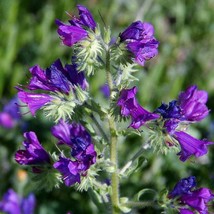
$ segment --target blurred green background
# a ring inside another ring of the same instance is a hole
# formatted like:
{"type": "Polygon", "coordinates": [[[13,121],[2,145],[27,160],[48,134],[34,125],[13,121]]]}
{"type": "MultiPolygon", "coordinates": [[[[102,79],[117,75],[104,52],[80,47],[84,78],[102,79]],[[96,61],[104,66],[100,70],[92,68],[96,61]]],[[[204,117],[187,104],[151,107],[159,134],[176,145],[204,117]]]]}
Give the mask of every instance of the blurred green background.
{"type": "MultiPolygon", "coordinates": [[[[141,104],[149,109],[155,109],[162,101],[167,102],[178,97],[176,96],[189,85],[196,84],[201,89],[207,90],[209,94],[208,106],[211,111],[209,117],[197,125],[193,125],[192,131],[198,138],[209,138],[210,141],[214,141],[214,123],[213,119],[214,99],[214,0],[132,0],[113,0],[109,1],[99,0],[76,1],[68,0],[0,0],[0,86],[1,110],[5,101],[13,97],[16,93],[14,86],[21,84],[26,84],[29,76],[28,68],[38,63],[44,69],[59,57],[65,63],[69,63],[71,56],[71,49],[62,45],[56,32],[57,27],[53,21],[57,18],[65,22],[69,19],[66,12],[77,15],[76,4],[83,4],[91,11],[95,19],[102,26],[107,25],[111,26],[113,36],[115,37],[135,20],[151,22],[155,28],[155,37],[160,41],[159,55],[147,63],[144,68],[139,67],[137,75],[141,80],[137,83],[139,90],[138,98],[141,104]]],[[[172,189],[174,185],[180,178],[191,175],[196,175],[199,185],[208,187],[214,191],[214,149],[211,145],[208,155],[193,162],[181,163],[175,154],[164,155],[148,154],[148,163],[139,171],[131,175],[130,179],[123,181],[121,187],[121,195],[131,197],[146,186],[160,191],[165,188],[172,189]]],[[[25,186],[30,182],[25,170],[21,170],[13,160],[13,153],[20,147],[22,140],[22,128],[7,131],[0,127],[0,199],[9,186],[13,188],[21,194],[26,194],[30,190],[25,186]]],[[[62,186],[62,189],[57,189],[50,192],[36,192],[37,202],[37,213],[41,214],[50,213],[65,213],[70,210],[74,213],[99,213],[89,199],[87,193],[76,193],[73,188],[66,188],[62,186]]],[[[51,123],[40,116],[37,120],[28,115],[24,118],[28,123],[28,130],[38,131],[37,133],[41,142],[47,142],[51,143],[50,130],[51,123]]],[[[121,157],[127,157],[131,156],[130,150],[136,151],[143,139],[136,137],[129,137],[120,148],[121,157]]],[[[100,76],[105,74],[96,74],[91,82],[92,91],[96,96],[100,76]]],[[[146,209],[139,209],[131,213],[160,213],[160,210],[146,209]]],[[[120,160],[122,166],[126,160],[120,160]]]]}

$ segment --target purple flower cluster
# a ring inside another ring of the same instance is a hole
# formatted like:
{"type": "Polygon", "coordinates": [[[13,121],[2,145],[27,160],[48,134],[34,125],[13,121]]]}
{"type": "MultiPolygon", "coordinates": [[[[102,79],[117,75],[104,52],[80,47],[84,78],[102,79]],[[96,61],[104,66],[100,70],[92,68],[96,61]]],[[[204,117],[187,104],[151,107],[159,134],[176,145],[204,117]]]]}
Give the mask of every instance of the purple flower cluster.
{"type": "Polygon", "coordinates": [[[127,49],[134,55],[135,59],[136,62],[141,65],[144,66],[145,61],[150,59],[154,57],[158,54],[158,41],[155,39],[154,34],[154,30],[153,26],[149,23],[138,21],[137,21],[133,23],[126,29],[120,35],[120,40],[121,42],[125,42],[127,46],[127,49]]]}
{"type": "Polygon", "coordinates": [[[54,168],[55,168],[61,173],[66,186],[70,186],[76,183],[76,182],[80,183],[81,176],[87,176],[87,171],[90,167],[90,166],[96,162],[96,158],[97,154],[91,141],[91,137],[90,135],[81,124],[72,123],[72,124],[67,123],[61,120],[59,124],[58,124],[52,128],[52,134],[60,141],[57,143],[67,145],[71,150],[71,155],[73,159],[68,158],[61,156],[58,161],[54,164],[54,168]]]}
{"type": "Polygon", "coordinates": [[[170,101],[169,105],[163,104],[158,108],[154,111],[162,116],[164,123],[164,127],[168,133],[176,139],[180,143],[181,150],[178,154],[181,161],[186,161],[189,157],[193,155],[199,157],[207,153],[207,145],[211,144],[213,143],[206,140],[200,140],[196,139],[185,132],[182,131],[182,125],[184,124],[186,130],[186,126],[190,123],[201,121],[203,119],[208,115],[209,111],[206,105],[207,100],[208,96],[206,91],[199,90],[194,85],[187,88],[186,91],[180,93],[178,100],[170,101]]]}
{"type": "Polygon", "coordinates": [[[212,200],[214,199],[214,195],[211,191],[210,189],[206,188],[193,189],[196,187],[196,180],[194,176],[190,176],[190,177],[182,179],[176,184],[174,188],[169,194],[169,198],[176,198],[177,201],[178,199],[180,203],[185,206],[185,205],[189,206],[189,209],[184,207],[185,208],[180,208],[180,213],[183,214],[193,214],[196,213],[191,210],[193,209],[197,211],[201,214],[209,214],[208,210],[207,203],[212,200]]]}
{"type": "Polygon", "coordinates": [[[58,103],[56,102],[64,99],[58,95],[61,94],[66,96],[70,94],[75,93],[75,86],[80,86],[84,91],[88,86],[88,84],[83,73],[77,71],[77,65],[74,63],[65,65],[65,67],[63,67],[61,62],[58,58],[51,66],[45,70],[41,69],[38,65],[33,66],[30,70],[32,77],[26,91],[20,88],[17,88],[19,92],[18,93],[18,97],[22,102],[27,104],[32,114],[35,115],[36,111],[44,106],[50,104],[51,102],[58,103]],[[46,93],[40,93],[41,90],[46,93]]]}
{"type": "Polygon", "coordinates": [[[9,189],[4,195],[2,201],[0,201],[0,211],[9,214],[33,214],[35,209],[36,202],[35,197],[33,194],[28,195],[28,197],[24,198],[22,198],[15,192],[11,189],[9,189]]]}
{"type": "Polygon", "coordinates": [[[37,173],[41,172],[43,166],[46,165],[50,165],[50,157],[49,155],[41,145],[39,142],[37,137],[35,133],[33,132],[28,132],[24,133],[25,140],[23,143],[24,148],[25,146],[25,150],[22,149],[17,151],[15,154],[15,161],[21,165],[32,165],[32,168],[33,172],[37,173]]]}
{"type": "Polygon", "coordinates": [[[11,99],[4,107],[2,112],[0,112],[0,126],[4,127],[9,129],[14,127],[21,118],[18,105],[17,106],[18,100],[16,96],[15,98],[11,99]]]}
{"type": "Polygon", "coordinates": [[[144,109],[138,102],[136,98],[137,89],[138,88],[134,87],[130,89],[124,89],[120,92],[120,96],[118,100],[117,105],[121,107],[121,115],[126,117],[129,116],[131,117],[132,121],[130,125],[131,128],[137,129],[139,128],[147,122],[151,120],[154,120],[159,118],[159,115],[154,113],[152,113],[144,109]]]}
{"type": "Polygon", "coordinates": [[[90,30],[95,31],[96,25],[96,23],[93,18],[91,14],[88,10],[88,9],[81,5],[78,5],[77,7],[79,11],[79,17],[77,17],[73,16],[71,20],[69,20],[70,25],[65,24],[58,20],[56,20],[56,24],[58,25],[58,33],[60,36],[64,45],[69,46],[71,46],[80,41],[87,38],[88,34],[87,30],[90,30]]]}
{"type": "MultiPolygon", "coordinates": [[[[183,124],[185,129],[189,123],[197,122],[203,119],[208,115],[209,111],[206,105],[207,99],[207,92],[203,91],[197,89],[197,86],[191,86],[185,91],[180,93],[178,100],[171,101],[168,105],[163,103],[161,106],[156,109],[154,113],[149,112],[142,108],[138,103],[135,97],[137,90],[135,86],[131,89],[123,89],[118,100],[117,105],[121,107],[121,116],[131,116],[132,120],[131,127],[135,129],[138,129],[148,121],[158,119],[157,124],[165,124],[161,128],[166,135],[170,135],[180,144],[181,150],[178,154],[181,161],[186,161],[189,157],[193,155],[199,157],[207,153],[207,146],[213,143],[206,140],[200,140],[196,139],[183,131],[183,124]]],[[[173,145],[173,142],[168,142],[168,137],[165,144],[173,145]]]]}

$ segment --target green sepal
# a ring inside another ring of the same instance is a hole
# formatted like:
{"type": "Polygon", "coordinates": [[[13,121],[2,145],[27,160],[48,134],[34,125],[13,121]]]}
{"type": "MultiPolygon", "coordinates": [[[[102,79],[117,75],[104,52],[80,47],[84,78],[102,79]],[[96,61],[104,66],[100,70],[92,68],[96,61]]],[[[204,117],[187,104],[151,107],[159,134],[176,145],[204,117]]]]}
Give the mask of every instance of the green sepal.
{"type": "Polygon", "coordinates": [[[120,201],[119,208],[123,213],[129,213],[131,210],[131,208],[127,206],[126,205],[127,202],[129,201],[127,197],[122,197],[118,200],[120,201]]]}
{"type": "Polygon", "coordinates": [[[30,172],[29,174],[29,178],[32,182],[30,184],[28,188],[31,190],[36,191],[38,191],[45,190],[49,192],[50,191],[54,188],[59,188],[60,183],[62,182],[61,180],[61,176],[59,172],[57,170],[53,169],[48,169],[46,170],[45,170],[40,173],[36,173],[30,172]]]}

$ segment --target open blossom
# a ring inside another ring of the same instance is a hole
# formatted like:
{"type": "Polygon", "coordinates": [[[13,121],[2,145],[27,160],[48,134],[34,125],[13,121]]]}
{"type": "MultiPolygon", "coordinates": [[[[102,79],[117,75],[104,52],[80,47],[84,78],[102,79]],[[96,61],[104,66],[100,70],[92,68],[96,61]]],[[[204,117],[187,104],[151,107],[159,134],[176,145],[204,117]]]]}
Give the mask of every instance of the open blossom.
{"type": "Polygon", "coordinates": [[[77,7],[79,11],[79,17],[77,17],[73,16],[71,20],[69,20],[70,25],[62,23],[61,21],[57,20],[56,19],[56,23],[58,26],[58,31],[57,31],[61,38],[64,45],[69,46],[71,46],[76,43],[88,37],[88,31],[86,30],[90,29],[93,31],[94,31],[96,27],[96,23],[93,18],[93,17],[89,11],[88,10],[88,9],[81,5],[78,5],[77,7]]]}
{"type": "Polygon", "coordinates": [[[72,109],[74,108],[76,104],[80,104],[85,100],[76,100],[77,95],[82,91],[83,95],[81,98],[85,96],[84,92],[87,88],[88,84],[83,73],[77,71],[77,65],[74,63],[65,65],[65,67],[63,67],[61,62],[58,58],[51,66],[45,70],[36,65],[29,69],[32,76],[26,90],[18,87],[18,97],[22,102],[27,104],[33,116],[39,108],[43,108],[47,110],[47,115],[54,115],[57,117],[56,121],[63,117],[65,119],[68,113],[72,113],[72,109]]]}
{"type": "Polygon", "coordinates": [[[139,104],[135,96],[136,96],[137,91],[137,87],[134,87],[130,89],[123,89],[120,94],[120,96],[118,100],[117,105],[121,107],[121,115],[124,116],[130,116],[132,120],[131,124],[130,125],[132,128],[137,129],[139,128],[147,122],[151,120],[155,120],[155,119],[159,118],[159,115],[154,113],[152,113],[146,110],[142,107],[139,104]]]}
{"type": "Polygon", "coordinates": [[[126,43],[127,47],[128,50],[133,53],[136,62],[141,65],[144,66],[145,61],[150,59],[154,57],[158,54],[158,41],[155,39],[154,34],[154,30],[153,26],[149,23],[145,22],[137,21],[133,23],[126,29],[120,34],[120,41],[126,43]]]}
{"type": "Polygon", "coordinates": [[[208,95],[206,91],[200,90],[197,89],[197,86],[194,85],[187,88],[186,91],[180,93],[178,100],[178,103],[181,109],[182,113],[187,121],[199,121],[203,119],[208,115],[209,111],[206,105],[207,99],[208,99],[208,95]]]}
{"type": "Polygon", "coordinates": [[[209,142],[206,140],[200,140],[196,139],[190,135],[184,132],[180,131],[181,132],[175,132],[173,136],[179,142],[181,149],[181,151],[177,154],[180,156],[180,160],[182,161],[186,161],[190,156],[194,155],[195,157],[199,157],[204,155],[208,153],[207,145],[213,144],[213,142],[209,142]]]}
{"type": "Polygon", "coordinates": [[[0,111],[0,126],[1,126],[5,128],[13,128],[21,118],[21,113],[20,115],[18,104],[17,106],[18,100],[16,96],[15,98],[11,99],[4,107],[2,111],[1,113],[0,111]]]}
{"type": "MultiPolygon", "coordinates": [[[[173,190],[169,193],[169,197],[172,198],[177,198],[181,205],[186,205],[202,214],[208,214],[208,208],[207,204],[212,200],[214,199],[214,195],[211,191],[211,190],[207,188],[203,188],[195,189],[196,185],[196,180],[194,176],[189,176],[191,177],[181,179],[175,186],[173,190]]],[[[180,213],[183,214],[195,213],[190,210],[185,208],[180,208],[180,213]]]]}
{"type": "Polygon", "coordinates": [[[75,160],[73,161],[68,158],[62,157],[54,164],[54,168],[60,171],[61,174],[66,185],[68,186],[72,185],[77,182],[80,183],[80,177],[86,175],[87,171],[90,167],[92,165],[96,162],[96,158],[97,154],[91,141],[91,137],[90,135],[81,124],[72,123],[72,124],[67,123],[62,120],[52,128],[52,134],[59,140],[58,144],[65,144],[71,148],[71,155],[75,160]]]}
{"type": "Polygon", "coordinates": [[[35,197],[33,194],[29,194],[26,198],[21,198],[14,190],[10,189],[4,194],[2,201],[1,199],[0,204],[0,211],[9,214],[33,214],[35,209],[36,202],[35,197]]]}
{"type": "Polygon", "coordinates": [[[176,140],[180,144],[181,150],[178,154],[181,161],[185,161],[192,156],[199,157],[204,155],[208,153],[207,146],[214,143],[206,140],[200,140],[196,139],[190,135],[185,132],[187,125],[193,122],[197,122],[203,119],[208,115],[209,111],[206,105],[207,99],[208,99],[207,92],[197,89],[197,86],[194,85],[187,88],[186,91],[180,93],[178,100],[171,101],[168,105],[164,103],[154,111],[160,114],[164,122],[164,128],[166,132],[176,140]],[[184,129],[183,127],[184,124],[184,129]]]}
{"type": "Polygon", "coordinates": [[[25,140],[23,143],[24,148],[25,146],[25,150],[22,149],[17,151],[15,155],[15,159],[19,164],[24,165],[37,165],[50,164],[50,157],[49,155],[41,145],[39,142],[37,137],[35,133],[33,132],[28,132],[24,133],[25,140]]]}

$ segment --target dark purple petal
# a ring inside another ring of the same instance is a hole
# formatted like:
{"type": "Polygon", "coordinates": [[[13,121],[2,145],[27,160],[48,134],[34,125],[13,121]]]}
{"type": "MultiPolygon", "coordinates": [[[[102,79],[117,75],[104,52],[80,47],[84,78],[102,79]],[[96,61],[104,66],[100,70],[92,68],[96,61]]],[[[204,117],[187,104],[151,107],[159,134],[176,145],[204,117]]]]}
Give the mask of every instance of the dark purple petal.
{"type": "Polygon", "coordinates": [[[23,103],[27,104],[28,107],[33,116],[35,115],[36,111],[45,105],[53,100],[53,99],[50,95],[44,94],[36,94],[23,91],[19,91],[18,93],[18,97],[23,103]]]}
{"type": "Polygon", "coordinates": [[[125,42],[127,45],[127,49],[131,52],[133,53],[136,62],[141,65],[143,66],[145,62],[146,61],[154,57],[158,54],[158,47],[159,43],[154,37],[154,30],[153,26],[149,23],[144,23],[140,21],[138,21],[133,23],[122,33],[120,35],[121,42],[125,42]]]}
{"type": "Polygon", "coordinates": [[[46,75],[49,82],[51,82],[51,85],[56,88],[56,91],[60,91],[68,94],[71,89],[71,84],[68,80],[65,75],[66,72],[67,74],[67,71],[65,71],[62,65],[60,60],[58,60],[54,62],[50,67],[46,69],[46,75]]]}
{"type": "Polygon", "coordinates": [[[3,212],[10,214],[22,214],[21,210],[20,209],[21,198],[18,196],[16,192],[15,192],[11,189],[9,189],[4,195],[2,201],[0,201],[0,211],[3,212]]]}
{"type": "Polygon", "coordinates": [[[57,31],[61,38],[64,45],[71,47],[72,46],[76,43],[86,38],[88,34],[87,31],[80,27],[67,25],[65,24],[63,24],[59,26],[57,31]]]}
{"type": "Polygon", "coordinates": [[[96,27],[96,22],[94,20],[92,15],[89,10],[85,7],[81,5],[77,5],[79,12],[79,17],[80,21],[82,24],[83,25],[93,30],[94,31],[96,27]]]}
{"type": "Polygon", "coordinates": [[[134,108],[130,110],[130,114],[132,119],[132,123],[130,125],[132,128],[137,129],[138,129],[147,122],[151,120],[154,120],[159,118],[160,117],[159,114],[152,113],[146,110],[142,107],[139,104],[137,108],[134,108]]]}
{"type": "Polygon", "coordinates": [[[70,139],[71,136],[70,135],[71,124],[67,123],[62,120],[60,120],[60,122],[52,128],[51,133],[52,131],[53,136],[54,136],[58,139],[60,144],[64,143],[70,146],[72,146],[72,143],[70,139]]]}
{"type": "Polygon", "coordinates": [[[47,77],[44,70],[43,70],[37,65],[34,66],[29,69],[30,73],[31,71],[32,77],[29,84],[28,89],[32,90],[36,90],[39,89],[51,91],[55,90],[55,87],[52,86],[47,78],[47,77]]]}
{"type": "Polygon", "coordinates": [[[180,93],[178,100],[178,102],[182,110],[183,115],[185,116],[186,120],[191,121],[199,121],[203,119],[208,115],[209,111],[206,105],[207,99],[208,99],[208,95],[206,91],[199,90],[196,88],[198,87],[193,85],[187,88],[186,91],[180,93]]]}
{"type": "Polygon", "coordinates": [[[171,118],[178,119],[182,119],[182,116],[180,106],[178,105],[176,100],[170,101],[168,105],[164,103],[162,103],[160,107],[158,107],[155,111],[155,113],[160,113],[163,118],[166,119],[173,119],[171,118]]]}
{"type": "Polygon", "coordinates": [[[174,135],[175,138],[179,143],[181,147],[181,151],[177,154],[180,156],[180,160],[182,161],[186,161],[190,156],[194,155],[195,157],[199,157],[204,155],[207,154],[208,150],[207,149],[207,145],[212,144],[214,143],[210,142],[209,142],[205,140],[200,140],[196,139],[184,132],[180,131],[181,132],[175,132],[174,135]]]}
{"type": "Polygon", "coordinates": [[[153,37],[154,33],[154,29],[152,25],[149,23],[144,23],[140,21],[137,21],[133,23],[120,35],[121,41],[132,40],[136,41],[140,41],[144,39],[154,38],[153,37]]]}
{"type": "Polygon", "coordinates": [[[129,116],[130,114],[130,110],[134,108],[137,108],[138,107],[138,103],[135,97],[135,96],[137,92],[137,87],[134,87],[130,89],[124,89],[120,92],[120,96],[118,100],[117,105],[121,107],[121,115],[125,116],[129,116]]]}
{"type": "Polygon", "coordinates": [[[70,82],[74,85],[78,86],[78,85],[84,90],[86,90],[88,87],[89,86],[87,81],[83,72],[79,72],[77,68],[77,64],[75,64],[74,61],[72,65],[68,65],[68,63],[65,67],[65,68],[67,71],[67,77],[70,82]]]}
{"type": "Polygon", "coordinates": [[[128,50],[132,52],[133,53],[135,57],[135,61],[139,64],[143,66],[144,66],[145,61],[146,61],[154,57],[158,54],[158,44],[157,40],[152,39],[154,40],[150,41],[149,41],[145,43],[139,42],[129,42],[127,45],[128,50]]]}
{"type": "Polygon", "coordinates": [[[208,210],[207,203],[212,200],[214,199],[214,195],[213,194],[210,190],[211,189],[205,188],[202,188],[192,191],[192,194],[186,194],[181,196],[181,201],[184,203],[197,210],[198,212],[206,214],[205,213],[209,214],[208,213],[208,210]]]}
{"type": "Polygon", "coordinates": [[[60,157],[59,161],[58,161],[53,165],[62,175],[63,180],[66,186],[70,186],[76,183],[80,183],[80,176],[78,167],[78,163],[67,158],[60,157]]]}
{"type": "Polygon", "coordinates": [[[172,198],[186,194],[191,194],[191,189],[195,187],[196,187],[196,180],[195,176],[189,176],[191,177],[181,179],[175,186],[171,192],[169,193],[169,197],[172,198]]]}
{"type": "Polygon", "coordinates": [[[18,150],[15,155],[15,159],[19,164],[24,165],[39,165],[43,164],[50,163],[50,159],[49,155],[44,149],[39,142],[35,133],[33,132],[27,132],[23,134],[26,139],[23,143],[25,150],[18,150]]]}

